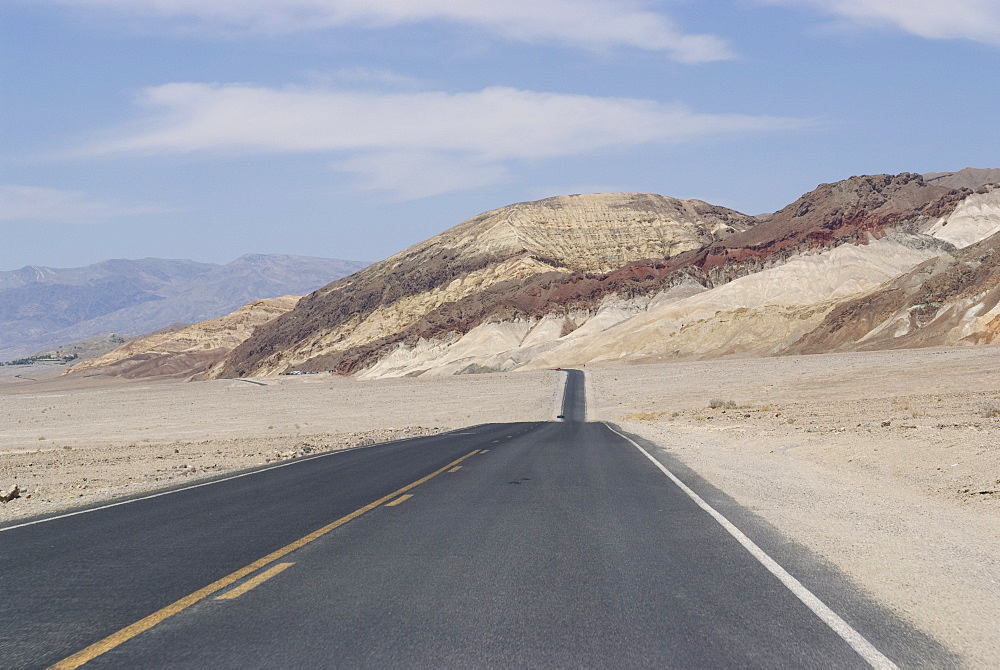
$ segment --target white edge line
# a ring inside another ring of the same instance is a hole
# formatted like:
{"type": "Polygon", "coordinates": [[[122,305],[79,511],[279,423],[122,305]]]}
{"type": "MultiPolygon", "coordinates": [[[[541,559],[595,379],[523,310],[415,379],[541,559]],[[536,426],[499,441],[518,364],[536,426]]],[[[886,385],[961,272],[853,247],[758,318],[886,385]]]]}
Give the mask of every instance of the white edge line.
{"type": "Polygon", "coordinates": [[[710,505],[635,441],[604,422],[605,426],[637,448],[641,452],[699,506],[710,515],[727,531],[757,560],[776,577],[799,599],[873,667],[880,670],[895,670],[898,666],[879,651],[863,636],[846,622],[766,553],[725,517],[710,505]]]}
{"type": "Polygon", "coordinates": [[[476,428],[485,424],[479,424],[469,427],[460,428],[431,435],[419,436],[360,446],[351,447],[327,452],[307,457],[294,459],[275,465],[188,486],[112,503],[96,507],[84,509],[6,527],[0,529],[0,533],[20,528],[93,512],[191,490],[257,474],[311,460],[341,454],[347,452],[381,446],[396,442],[404,442],[417,439],[446,435],[454,432],[476,428]]]}

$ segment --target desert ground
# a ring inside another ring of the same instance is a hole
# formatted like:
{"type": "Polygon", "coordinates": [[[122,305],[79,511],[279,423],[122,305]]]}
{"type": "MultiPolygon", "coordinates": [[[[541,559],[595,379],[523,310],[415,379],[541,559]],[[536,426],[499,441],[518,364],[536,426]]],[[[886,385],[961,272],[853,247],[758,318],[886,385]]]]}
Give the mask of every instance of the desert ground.
{"type": "Polygon", "coordinates": [[[1000,346],[949,348],[648,365],[588,369],[593,414],[652,441],[781,532],[832,565],[879,601],[962,656],[967,667],[1000,668],[1000,346]]]}
{"type": "MultiPolygon", "coordinates": [[[[653,442],[783,534],[839,570],[878,601],[961,655],[967,667],[998,667],[1000,657],[1000,347],[988,346],[587,368],[589,420],[607,420],[653,442]]],[[[24,494],[0,507],[0,523],[313,453],[490,422],[550,420],[558,413],[563,376],[551,371],[361,381],[327,374],[202,382],[129,382],[61,377],[56,368],[0,369],[0,490],[18,483],[24,494]]]]}
{"type": "Polygon", "coordinates": [[[554,419],[561,401],[560,373],[550,371],[513,375],[465,376],[443,381],[406,378],[372,382],[327,374],[273,377],[248,380],[128,382],[93,377],[81,380],[59,376],[57,370],[41,367],[17,373],[39,381],[32,382],[0,376],[0,491],[17,484],[23,490],[22,497],[0,506],[0,522],[125,495],[309,454],[434,433],[486,422],[554,419]]]}

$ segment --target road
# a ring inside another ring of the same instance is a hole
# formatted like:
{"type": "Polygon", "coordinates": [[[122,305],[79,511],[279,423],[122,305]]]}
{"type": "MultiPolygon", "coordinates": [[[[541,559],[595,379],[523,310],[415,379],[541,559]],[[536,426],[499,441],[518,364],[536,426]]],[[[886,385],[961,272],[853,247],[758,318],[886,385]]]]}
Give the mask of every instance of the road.
{"type": "Polygon", "coordinates": [[[498,667],[857,668],[951,662],[945,651],[873,604],[821,564],[760,526],[754,517],[689,474],[686,478],[707,497],[673,482],[637,442],[602,423],[585,422],[584,374],[568,371],[562,421],[476,426],[451,433],[329,454],[166,495],[0,531],[0,666],[6,668],[77,667],[99,668],[414,667],[498,667]],[[746,543],[769,556],[787,557],[806,596],[794,592],[746,543]],[[708,498],[761,544],[743,542],[706,510],[708,498]],[[841,610],[824,620],[825,601],[841,610]]]}

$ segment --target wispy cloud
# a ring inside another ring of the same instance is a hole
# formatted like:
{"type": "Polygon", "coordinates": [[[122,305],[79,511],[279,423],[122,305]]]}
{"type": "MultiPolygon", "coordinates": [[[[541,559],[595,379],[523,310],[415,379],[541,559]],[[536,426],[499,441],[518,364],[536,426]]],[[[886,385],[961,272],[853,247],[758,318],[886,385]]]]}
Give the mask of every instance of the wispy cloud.
{"type": "Polygon", "coordinates": [[[0,185],[0,221],[43,221],[60,223],[89,224],[99,223],[117,217],[157,213],[162,213],[165,209],[148,206],[129,206],[89,199],[85,193],[78,191],[71,191],[20,185],[0,185]]]}
{"type": "Polygon", "coordinates": [[[768,0],[773,3],[789,5],[807,5],[835,18],[868,27],[892,27],[929,39],[966,39],[1000,46],[1000,0],[768,0]]]}
{"type": "Polygon", "coordinates": [[[307,80],[316,87],[347,86],[354,88],[368,88],[384,90],[418,90],[427,88],[427,83],[420,79],[399,74],[387,69],[361,66],[342,68],[330,71],[311,71],[307,73],[307,80]]]}
{"type": "Polygon", "coordinates": [[[208,30],[277,34],[348,26],[375,29],[420,22],[437,21],[472,27],[508,40],[539,43],[556,43],[587,48],[629,47],[665,52],[677,61],[693,63],[731,59],[733,55],[725,41],[714,35],[686,34],[665,14],[640,8],[635,2],[614,0],[227,0],[48,0],[64,5],[108,10],[126,16],[163,19],[208,30]]]}
{"type": "Polygon", "coordinates": [[[627,98],[608,98],[529,91],[499,87],[469,93],[356,91],[309,87],[272,88],[233,84],[175,83],[145,89],[137,100],[146,113],[138,126],[81,150],[88,155],[139,154],[217,154],[330,153],[340,169],[359,173],[370,186],[414,198],[414,179],[426,182],[436,192],[474,187],[504,179],[508,162],[581,155],[657,143],[678,143],[708,136],[800,128],[808,123],[794,118],[696,112],[682,105],[627,98]]]}
{"type": "Polygon", "coordinates": [[[494,162],[484,162],[462,153],[423,151],[375,151],[359,155],[335,164],[336,169],[357,175],[355,189],[365,191],[378,191],[387,193],[395,200],[410,200],[462,190],[467,190],[509,181],[509,172],[504,165],[494,162]]]}

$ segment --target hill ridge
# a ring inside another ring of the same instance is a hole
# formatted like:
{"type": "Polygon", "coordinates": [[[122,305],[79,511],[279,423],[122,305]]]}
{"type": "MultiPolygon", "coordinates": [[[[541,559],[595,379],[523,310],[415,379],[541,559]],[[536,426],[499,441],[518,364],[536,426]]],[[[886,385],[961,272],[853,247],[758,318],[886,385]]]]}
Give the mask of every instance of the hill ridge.
{"type": "MultiPolygon", "coordinates": [[[[201,377],[229,377],[276,374],[293,370],[328,371],[365,377],[482,372],[594,364],[782,354],[812,341],[821,342],[826,320],[841,306],[875,293],[933,259],[960,258],[964,247],[980,245],[1000,229],[1000,188],[975,182],[991,171],[964,171],[957,177],[969,186],[949,187],[948,182],[912,173],[863,175],[820,185],[771,215],[756,218],[708,203],[640,193],[578,194],[517,203],[476,215],[385,260],[303,297],[292,309],[261,325],[201,377]]],[[[970,328],[984,330],[980,319],[970,328]]]]}
{"type": "Polygon", "coordinates": [[[225,314],[254,299],[307,292],[365,266],[360,262],[287,255],[258,255],[242,257],[224,265],[176,259],[111,259],[78,268],[51,268],[30,265],[17,270],[0,272],[0,359],[8,359],[112,332],[140,335],[177,321],[190,323],[225,314]]]}

